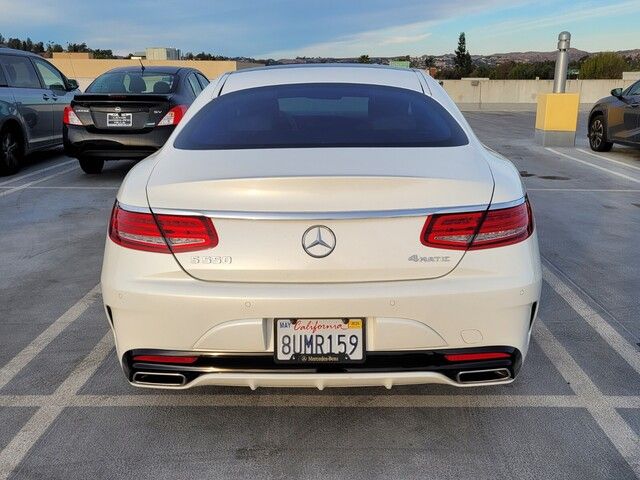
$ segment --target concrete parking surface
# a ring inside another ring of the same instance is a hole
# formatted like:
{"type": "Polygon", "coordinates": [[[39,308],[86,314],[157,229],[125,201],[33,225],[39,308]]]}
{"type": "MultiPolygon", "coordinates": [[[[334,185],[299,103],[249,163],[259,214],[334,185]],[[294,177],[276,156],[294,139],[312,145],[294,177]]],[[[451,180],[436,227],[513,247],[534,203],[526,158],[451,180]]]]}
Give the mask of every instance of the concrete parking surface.
{"type": "Polygon", "coordinates": [[[640,255],[640,151],[619,147],[608,153],[593,154],[581,136],[577,148],[542,148],[533,144],[534,113],[468,112],[467,117],[481,140],[516,163],[530,194],[537,222],[544,270],[543,298],[530,353],[518,379],[509,386],[461,389],[441,386],[314,390],[203,388],[177,394],[130,388],[120,370],[102,308],[98,284],[107,222],[118,186],[132,164],[127,162],[108,163],[102,176],[85,176],[75,162],[58,152],[37,158],[19,174],[0,180],[0,479],[174,478],[471,479],[630,479],[640,476],[640,255]]]}

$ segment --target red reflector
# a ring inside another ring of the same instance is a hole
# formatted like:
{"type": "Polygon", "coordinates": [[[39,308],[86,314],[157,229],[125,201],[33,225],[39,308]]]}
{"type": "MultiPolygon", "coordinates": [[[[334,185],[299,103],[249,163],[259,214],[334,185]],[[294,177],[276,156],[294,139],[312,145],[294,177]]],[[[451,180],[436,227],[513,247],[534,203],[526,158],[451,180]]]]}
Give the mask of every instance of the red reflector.
{"type": "Polygon", "coordinates": [[[175,356],[153,355],[140,355],[132,357],[134,361],[143,362],[159,363],[172,364],[193,364],[198,360],[198,356],[175,356]]]}
{"type": "Polygon", "coordinates": [[[476,361],[485,360],[500,359],[509,358],[512,356],[510,354],[502,352],[485,352],[481,353],[474,353],[452,354],[445,354],[444,356],[447,361],[454,362],[476,361]]]}
{"type": "Polygon", "coordinates": [[[109,236],[117,245],[138,250],[162,253],[179,253],[214,248],[218,243],[217,233],[210,219],[196,216],[158,215],[154,216],[150,213],[133,212],[122,209],[116,201],[111,217],[109,229],[109,236]]]}
{"type": "Polygon", "coordinates": [[[463,213],[437,214],[430,216],[426,221],[422,231],[421,240],[425,246],[457,250],[474,250],[504,246],[514,244],[522,241],[529,237],[533,231],[533,218],[528,200],[521,204],[511,208],[463,213]]]}

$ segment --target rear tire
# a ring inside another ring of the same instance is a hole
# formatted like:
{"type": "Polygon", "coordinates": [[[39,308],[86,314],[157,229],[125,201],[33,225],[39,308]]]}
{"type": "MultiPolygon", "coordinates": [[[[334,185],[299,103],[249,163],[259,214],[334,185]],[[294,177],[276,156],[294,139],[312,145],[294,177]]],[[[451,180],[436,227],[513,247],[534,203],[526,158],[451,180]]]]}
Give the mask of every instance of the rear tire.
{"type": "Polygon", "coordinates": [[[588,134],[590,147],[593,151],[602,152],[606,152],[611,150],[613,146],[613,143],[607,140],[606,131],[606,122],[604,116],[601,114],[597,114],[591,120],[589,126],[589,132],[588,134]]]}
{"type": "Polygon", "coordinates": [[[20,169],[24,155],[24,147],[20,133],[13,126],[9,126],[0,131],[0,175],[9,175],[15,173],[20,169]]]}
{"type": "Polygon", "coordinates": [[[99,174],[102,172],[104,165],[104,160],[100,159],[80,158],[79,161],[81,169],[87,174],[99,174]]]}

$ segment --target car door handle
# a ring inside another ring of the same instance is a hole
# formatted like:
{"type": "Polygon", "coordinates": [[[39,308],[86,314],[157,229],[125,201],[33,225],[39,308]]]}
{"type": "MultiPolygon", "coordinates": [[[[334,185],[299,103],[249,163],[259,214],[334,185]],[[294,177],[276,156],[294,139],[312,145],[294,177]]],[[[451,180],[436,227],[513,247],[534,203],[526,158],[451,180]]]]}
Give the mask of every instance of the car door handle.
{"type": "Polygon", "coordinates": [[[47,94],[43,94],[42,96],[43,100],[50,100],[50,96],[47,94]]]}
{"type": "Polygon", "coordinates": [[[633,103],[629,105],[631,106],[629,107],[636,108],[640,106],[640,103],[633,103]]]}

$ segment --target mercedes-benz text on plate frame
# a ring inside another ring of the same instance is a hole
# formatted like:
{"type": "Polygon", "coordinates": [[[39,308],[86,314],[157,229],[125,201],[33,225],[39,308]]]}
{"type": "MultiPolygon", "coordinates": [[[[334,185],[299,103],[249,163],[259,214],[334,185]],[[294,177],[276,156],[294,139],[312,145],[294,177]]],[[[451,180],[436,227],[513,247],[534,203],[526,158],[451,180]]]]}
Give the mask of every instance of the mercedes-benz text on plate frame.
{"type": "MultiPolygon", "coordinates": [[[[138,387],[176,389],[205,385],[272,387],[392,386],[404,384],[437,383],[458,386],[505,384],[514,381],[525,358],[540,299],[541,269],[533,210],[515,167],[506,159],[484,148],[445,91],[422,71],[362,65],[305,65],[242,70],[221,76],[198,96],[160,151],[135,166],[122,183],[111,215],[101,278],[106,315],[115,337],[118,357],[128,381],[138,387]]],[[[111,122],[127,122],[115,111],[111,122]]]]}
{"type": "Polygon", "coordinates": [[[336,243],[336,237],[332,230],[327,227],[320,225],[315,225],[306,230],[302,238],[302,245],[305,252],[309,255],[315,258],[323,258],[329,255],[335,249],[336,243]]]}

